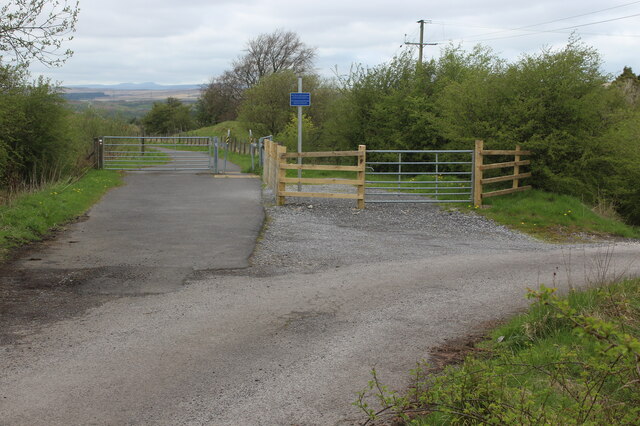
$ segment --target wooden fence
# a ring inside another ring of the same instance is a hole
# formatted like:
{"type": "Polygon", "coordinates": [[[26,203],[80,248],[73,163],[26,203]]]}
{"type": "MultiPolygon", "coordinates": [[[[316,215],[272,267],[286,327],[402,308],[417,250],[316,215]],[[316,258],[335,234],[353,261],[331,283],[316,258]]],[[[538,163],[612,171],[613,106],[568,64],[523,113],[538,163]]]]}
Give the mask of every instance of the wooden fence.
{"type": "Polygon", "coordinates": [[[360,145],[358,151],[333,151],[321,152],[287,153],[286,147],[281,146],[270,140],[265,140],[264,149],[263,182],[274,191],[277,205],[283,205],[288,197],[330,198],[337,199],[357,199],[357,208],[362,209],[365,204],[365,180],[366,146],[360,145]],[[357,172],[357,179],[323,178],[286,178],[286,170],[309,170],[357,172]],[[298,192],[286,190],[286,184],[315,185],[324,185],[331,184],[355,186],[358,191],[354,193],[298,192]],[[289,159],[318,158],[335,158],[337,157],[357,157],[357,166],[288,163],[289,159]]]}
{"type": "Polygon", "coordinates": [[[530,160],[521,160],[521,157],[531,155],[531,151],[522,151],[517,144],[515,150],[484,150],[484,141],[478,139],[475,143],[475,154],[474,187],[473,201],[475,206],[482,206],[482,200],[486,198],[514,193],[531,189],[531,186],[520,186],[520,180],[531,177],[531,173],[520,173],[520,167],[530,165],[530,160]],[[508,181],[512,181],[512,188],[499,190],[483,193],[483,185],[508,181]],[[513,174],[495,177],[484,178],[482,173],[486,170],[497,169],[503,169],[506,168],[513,168],[513,174]],[[485,164],[484,158],[489,156],[514,156],[514,161],[499,163],[485,164]]]}
{"type": "MultiPolygon", "coordinates": [[[[274,191],[277,205],[283,205],[288,197],[330,198],[339,199],[357,199],[357,208],[365,208],[365,183],[366,145],[360,145],[358,151],[336,151],[296,153],[287,153],[286,147],[280,145],[270,140],[264,140],[263,182],[274,191]],[[286,191],[286,184],[317,185],[337,184],[354,186],[358,189],[356,193],[331,193],[286,191]],[[286,176],[286,170],[312,170],[357,172],[357,179],[321,178],[302,178],[286,176]],[[289,163],[288,160],[302,158],[324,158],[346,157],[357,157],[357,166],[306,164],[289,163]]],[[[473,196],[474,205],[481,206],[483,199],[532,189],[530,185],[521,186],[521,180],[531,177],[531,172],[521,173],[521,166],[530,166],[530,160],[522,160],[521,157],[531,155],[531,151],[523,151],[518,144],[515,150],[484,150],[484,141],[478,140],[475,145],[473,196]],[[484,170],[513,168],[513,174],[484,178],[484,170]],[[484,193],[485,186],[491,184],[512,181],[512,187],[484,193]],[[485,163],[485,157],[492,156],[514,156],[514,161],[498,163],[485,163]]]]}

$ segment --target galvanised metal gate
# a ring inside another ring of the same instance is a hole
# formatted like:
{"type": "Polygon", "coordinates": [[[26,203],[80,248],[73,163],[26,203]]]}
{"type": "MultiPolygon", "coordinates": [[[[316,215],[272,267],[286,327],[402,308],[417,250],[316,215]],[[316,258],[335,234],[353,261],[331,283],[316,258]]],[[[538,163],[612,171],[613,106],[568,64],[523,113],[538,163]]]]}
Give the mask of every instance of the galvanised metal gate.
{"type": "Polygon", "coordinates": [[[210,137],[158,137],[138,136],[134,137],[124,136],[103,136],[102,141],[100,160],[102,168],[111,170],[148,171],[182,171],[192,170],[213,171],[212,153],[213,145],[210,137]]]}
{"type": "Polygon", "coordinates": [[[365,194],[367,203],[473,203],[474,150],[367,150],[366,173],[366,185],[365,194]]]}

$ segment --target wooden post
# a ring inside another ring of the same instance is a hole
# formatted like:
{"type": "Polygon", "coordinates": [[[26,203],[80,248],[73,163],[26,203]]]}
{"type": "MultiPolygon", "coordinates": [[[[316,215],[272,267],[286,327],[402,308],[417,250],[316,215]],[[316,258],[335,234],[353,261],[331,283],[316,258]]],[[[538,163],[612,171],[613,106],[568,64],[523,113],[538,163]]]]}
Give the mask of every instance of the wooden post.
{"type": "Polygon", "coordinates": [[[366,145],[359,145],[358,150],[359,151],[358,162],[359,171],[357,173],[357,179],[360,183],[358,184],[357,191],[358,195],[357,204],[358,209],[365,209],[365,186],[366,164],[366,145]]]}
{"type": "Polygon", "coordinates": [[[287,149],[285,146],[277,146],[277,171],[276,196],[276,205],[280,206],[285,204],[285,197],[281,195],[286,191],[286,184],[284,180],[286,177],[286,169],[279,166],[287,162],[285,156],[287,149]]]}
{"type": "MultiPolygon", "coordinates": [[[[520,155],[515,155],[515,160],[516,164],[514,167],[514,176],[520,174],[520,166],[517,164],[521,159],[520,155]]],[[[519,179],[514,179],[513,182],[513,188],[518,188],[519,186],[519,179]]],[[[516,145],[516,151],[520,151],[521,148],[520,145],[516,145]]]]}
{"type": "Polygon", "coordinates": [[[269,141],[267,155],[269,167],[268,166],[267,181],[268,187],[274,191],[275,193],[275,189],[273,185],[273,176],[274,162],[273,149],[274,143],[273,141],[269,141]]]}
{"type": "Polygon", "coordinates": [[[478,207],[478,208],[482,206],[482,187],[483,171],[481,167],[483,164],[483,156],[482,152],[484,148],[484,142],[481,140],[475,140],[474,163],[474,170],[473,199],[474,207],[478,207]]]}
{"type": "Polygon", "coordinates": [[[263,141],[263,175],[262,173],[263,178],[263,182],[268,186],[268,172],[269,162],[268,153],[269,143],[268,145],[269,140],[267,139],[263,141]]]}
{"type": "Polygon", "coordinates": [[[275,193],[277,190],[277,178],[278,174],[279,162],[277,154],[278,154],[278,149],[279,145],[274,141],[272,144],[271,156],[272,156],[271,162],[272,160],[272,168],[271,166],[272,173],[271,178],[272,189],[275,193]]]}
{"type": "Polygon", "coordinates": [[[262,175],[262,180],[264,184],[268,186],[268,143],[269,141],[265,139],[263,142],[263,161],[262,168],[263,166],[262,175]]]}

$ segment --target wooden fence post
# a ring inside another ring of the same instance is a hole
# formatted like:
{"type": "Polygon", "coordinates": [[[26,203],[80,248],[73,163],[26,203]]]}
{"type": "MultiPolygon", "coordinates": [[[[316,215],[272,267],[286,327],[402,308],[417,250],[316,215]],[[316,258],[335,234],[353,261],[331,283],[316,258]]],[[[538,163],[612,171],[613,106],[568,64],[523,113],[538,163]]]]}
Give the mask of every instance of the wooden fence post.
{"type": "Polygon", "coordinates": [[[266,175],[267,177],[267,186],[275,192],[275,188],[273,186],[273,170],[274,166],[273,149],[274,142],[270,140],[269,141],[266,152],[266,157],[268,160],[268,167],[266,175]]]}
{"type": "Polygon", "coordinates": [[[271,179],[272,189],[275,195],[277,188],[277,179],[279,166],[278,151],[279,147],[278,143],[274,141],[271,147],[271,162],[272,160],[271,171],[272,173],[270,179],[271,179]]]}
{"type": "MultiPolygon", "coordinates": [[[[515,163],[514,170],[514,176],[516,176],[520,174],[520,167],[518,163],[519,161],[520,163],[521,159],[520,155],[515,155],[514,160],[516,164],[515,163]]],[[[512,187],[514,188],[518,188],[519,186],[519,179],[515,179],[514,178],[512,187]]],[[[516,145],[516,151],[520,151],[521,149],[520,145],[516,145]]]]}
{"type": "Polygon", "coordinates": [[[484,141],[480,140],[475,140],[474,161],[474,173],[473,196],[473,202],[475,207],[482,207],[482,193],[483,191],[482,186],[483,172],[482,168],[483,162],[483,156],[482,152],[484,148],[484,141]]]}
{"type": "Polygon", "coordinates": [[[285,204],[285,197],[281,195],[286,191],[286,183],[284,179],[286,178],[286,169],[280,166],[286,162],[285,155],[288,149],[284,146],[277,146],[277,171],[276,196],[276,205],[280,206],[285,204]]]}
{"type": "Polygon", "coordinates": [[[366,164],[366,145],[359,145],[358,149],[359,153],[358,160],[358,165],[360,170],[357,173],[357,180],[360,182],[357,188],[358,197],[357,202],[357,209],[365,209],[365,186],[366,164]]]}
{"type": "Polygon", "coordinates": [[[269,165],[268,150],[269,146],[268,144],[269,140],[265,139],[263,142],[263,162],[262,166],[263,168],[262,179],[264,184],[268,186],[268,175],[269,165]]]}
{"type": "Polygon", "coordinates": [[[271,146],[274,142],[267,138],[264,145],[264,163],[265,165],[263,175],[264,173],[265,181],[268,187],[272,189],[274,188],[271,184],[271,168],[273,164],[271,156],[271,146]]]}

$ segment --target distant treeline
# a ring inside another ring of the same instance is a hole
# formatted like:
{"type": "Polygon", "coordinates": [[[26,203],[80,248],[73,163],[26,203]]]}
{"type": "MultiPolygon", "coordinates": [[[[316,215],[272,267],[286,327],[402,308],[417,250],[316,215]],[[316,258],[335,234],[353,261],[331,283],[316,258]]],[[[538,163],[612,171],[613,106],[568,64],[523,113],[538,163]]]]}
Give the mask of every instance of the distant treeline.
{"type": "Polygon", "coordinates": [[[72,101],[85,100],[90,100],[99,98],[108,97],[104,92],[83,92],[85,93],[79,92],[81,93],[63,93],[62,96],[64,99],[72,101]]]}

